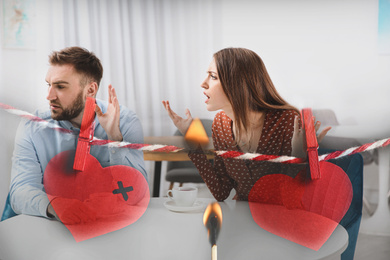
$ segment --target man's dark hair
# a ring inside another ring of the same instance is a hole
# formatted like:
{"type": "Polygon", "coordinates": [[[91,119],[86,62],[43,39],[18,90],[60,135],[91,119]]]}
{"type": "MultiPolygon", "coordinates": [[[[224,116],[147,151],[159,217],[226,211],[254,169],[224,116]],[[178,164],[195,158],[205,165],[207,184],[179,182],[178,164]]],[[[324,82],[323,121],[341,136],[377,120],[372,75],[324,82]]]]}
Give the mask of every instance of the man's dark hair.
{"type": "Polygon", "coordinates": [[[103,68],[100,60],[96,57],[94,53],[87,50],[87,49],[75,46],[76,47],[69,47],[59,51],[53,51],[49,56],[49,61],[50,65],[72,65],[76,71],[84,76],[81,82],[82,86],[90,82],[96,82],[99,87],[100,83],[103,73],[103,68]]]}

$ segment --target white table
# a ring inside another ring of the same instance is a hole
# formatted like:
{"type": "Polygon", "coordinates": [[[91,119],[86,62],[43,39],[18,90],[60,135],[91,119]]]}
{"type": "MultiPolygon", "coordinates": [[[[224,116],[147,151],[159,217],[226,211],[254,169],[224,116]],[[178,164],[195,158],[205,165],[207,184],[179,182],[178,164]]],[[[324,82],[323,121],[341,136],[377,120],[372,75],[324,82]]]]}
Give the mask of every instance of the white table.
{"type": "MultiPolygon", "coordinates": [[[[389,179],[390,171],[390,146],[379,148],[378,149],[379,179],[378,195],[379,199],[377,208],[373,215],[368,218],[362,219],[360,230],[362,233],[380,235],[390,236],[390,210],[388,204],[389,179]]],[[[378,126],[372,125],[364,125],[332,126],[332,130],[328,132],[327,136],[342,137],[346,137],[359,139],[363,143],[367,143],[383,139],[390,137],[390,127],[389,122],[384,122],[378,126]]]]}
{"type": "MultiPolygon", "coordinates": [[[[43,260],[74,259],[91,259],[95,260],[104,259],[146,259],[171,260],[178,259],[195,260],[211,258],[211,249],[203,222],[203,209],[192,213],[179,213],[168,211],[163,204],[166,198],[152,198],[148,209],[141,219],[131,226],[97,237],[77,243],[64,225],[58,222],[42,218],[22,215],[0,222],[0,259],[39,259],[43,260]]],[[[223,214],[223,225],[217,242],[218,246],[218,259],[228,260],[233,259],[320,259],[327,256],[340,255],[348,245],[348,235],[345,229],[339,225],[325,244],[317,252],[272,234],[260,228],[252,219],[247,202],[239,202],[231,201],[220,203],[223,214]]],[[[212,200],[204,199],[205,205],[212,200]]]]}

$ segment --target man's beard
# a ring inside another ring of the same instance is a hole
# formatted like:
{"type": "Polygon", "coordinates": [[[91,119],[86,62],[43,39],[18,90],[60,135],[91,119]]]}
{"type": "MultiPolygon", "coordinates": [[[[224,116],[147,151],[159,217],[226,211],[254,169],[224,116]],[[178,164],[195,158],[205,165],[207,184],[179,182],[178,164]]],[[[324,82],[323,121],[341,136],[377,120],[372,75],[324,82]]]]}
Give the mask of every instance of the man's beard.
{"type": "Polygon", "coordinates": [[[62,120],[67,120],[69,121],[75,118],[83,111],[85,104],[84,100],[83,99],[83,93],[81,90],[80,92],[76,98],[71,106],[72,107],[66,108],[62,108],[62,112],[61,113],[57,113],[52,110],[51,115],[52,119],[59,121],[62,120]]]}

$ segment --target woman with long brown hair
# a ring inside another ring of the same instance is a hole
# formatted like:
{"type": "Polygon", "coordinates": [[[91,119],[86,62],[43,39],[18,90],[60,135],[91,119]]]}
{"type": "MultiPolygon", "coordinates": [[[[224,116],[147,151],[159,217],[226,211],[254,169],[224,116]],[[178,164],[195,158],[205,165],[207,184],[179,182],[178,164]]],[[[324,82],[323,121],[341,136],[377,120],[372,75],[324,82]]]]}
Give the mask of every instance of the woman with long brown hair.
{"type": "MultiPolygon", "coordinates": [[[[303,132],[299,126],[299,111],[284,100],[278,93],[273,84],[262,60],[255,52],[242,48],[226,48],[215,53],[208,69],[206,78],[201,85],[207,98],[205,102],[209,111],[223,110],[215,115],[212,128],[213,134],[213,142],[215,150],[224,150],[276,155],[290,155],[298,157],[305,156],[303,145],[303,132]]],[[[265,175],[275,173],[283,173],[294,177],[301,167],[294,165],[287,166],[268,162],[258,162],[220,157],[216,156],[213,165],[209,162],[204,154],[198,151],[190,151],[189,156],[198,169],[200,174],[215,198],[219,201],[225,200],[229,195],[232,189],[236,190],[236,200],[247,200],[250,190],[259,178],[265,175]]],[[[187,130],[192,120],[189,110],[185,111],[187,118],[180,117],[172,110],[168,101],[163,101],[164,106],[177,128],[184,134],[187,130]]],[[[320,141],[331,128],[325,128],[318,137],[320,141]]],[[[317,122],[315,126],[317,131],[321,123],[317,122]]]]}

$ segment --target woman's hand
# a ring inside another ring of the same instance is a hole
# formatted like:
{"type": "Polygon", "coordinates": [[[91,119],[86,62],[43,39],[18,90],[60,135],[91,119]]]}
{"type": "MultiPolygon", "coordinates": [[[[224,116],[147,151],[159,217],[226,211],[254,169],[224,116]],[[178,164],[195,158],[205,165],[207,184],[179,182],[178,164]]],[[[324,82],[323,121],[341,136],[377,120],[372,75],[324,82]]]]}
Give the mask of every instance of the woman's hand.
{"type": "MultiPolygon", "coordinates": [[[[291,143],[292,145],[292,156],[300,158],[306,158],[307,154],[306,152],[307,148],[305,134],[305,132],[303,128],[301,129],[299,125],[299,120],[298,116],[296,116],[294,122],[294,131],[291,143]]],[[[326,135],[327,133],[331,128],[332,127],[325,127],[317,137],[317,142],[320,143],[326,135]]],[[[320,121],[315,122],[315,120],[314,116],[313,119],[315,130],[315,132],[317,132],[321,125],[320,121]]]]}
{"type": "Polygon", "coordinates": [[[169,102],[170,101],[162,101],[162,103],[164,107],[167,111],[169,116],[175,125],[182,134],[185,135],[193,119],[189,110],[187,108],[185,113],[187,117],[186,119],[185,119],[176,114],[171,108],[169,102]]]}

